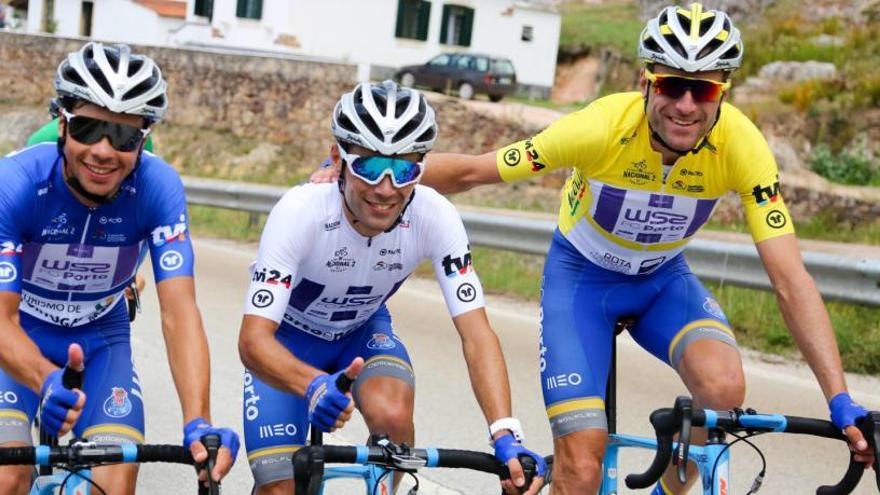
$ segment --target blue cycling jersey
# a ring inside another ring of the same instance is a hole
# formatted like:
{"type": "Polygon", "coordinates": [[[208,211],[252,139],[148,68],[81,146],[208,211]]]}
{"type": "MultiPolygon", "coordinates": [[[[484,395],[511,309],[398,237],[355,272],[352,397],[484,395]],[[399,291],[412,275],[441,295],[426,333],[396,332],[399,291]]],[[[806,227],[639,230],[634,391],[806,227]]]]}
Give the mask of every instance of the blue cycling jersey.
{"type": "Polygon", "coordinates": [[[0,183],[0,275],[0,290],[21,293],[21,312],[57,326],[76,327],[94,321],[108,313],[123,297],[124,289],[133,278],[139,265],[149,250],[156,282],[177,276],[193,276],[193,250],[187,235],[185,194],[178,174],[157,156],[144,152],[136,169],[121,185],[121,193],[111,203],[90,208],[78,201],[65,182],[62,171],[63,161],[55,144],[47,143],[26,148],[0,160],[3,179],[0,183]]]}

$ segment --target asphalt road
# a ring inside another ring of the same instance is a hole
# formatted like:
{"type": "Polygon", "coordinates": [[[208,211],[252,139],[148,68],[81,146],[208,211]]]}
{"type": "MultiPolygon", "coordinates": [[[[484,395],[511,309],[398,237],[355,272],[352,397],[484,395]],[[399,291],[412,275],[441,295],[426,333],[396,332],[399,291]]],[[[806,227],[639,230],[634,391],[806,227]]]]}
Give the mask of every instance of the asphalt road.
{"type": "MultiPolygon", "coordinates": [[[[485,438],[487,428],[471,392],[459,343],[434,280],[410,279],[389,303],[396,329],[410,351],[417,378],[416,414],[417,444],[490,451],[485,438]]],[[[242,373],[236,345],[244,291],[248,282],[246,267],[254,255],[256,246],[205,240],[196,243],[198,299],[209,336],[212,354],[212,398],[215,423],[240,429],[242,373]]],[[[539,386],[536,345],[537,307],[533,304],[490,297],[488,314],[502,341],[512,381],[515,415],[523,421],[529,447],[546,454],[552,449],[539,386]]],[[[179,443],[181,436],[181,413],[165,358],[154,288],[150,282],[144,296],[144,310],[133,328],[133,344],[147,410],[147,441],[151,443],[179,443]]],[[[846,466],[847,453],[843,443],[769,434],[754,441],[767,456],[768,467],[762,493],[814,494],[816,485],[838,481],[846,466]]],[[[676,375],[624,336],[619,347],[619,430],[634,434],[650,434],[647,417],[654,408],[670,406],[675,396],[685,392],[676,375]]],[[[748,393],[746,405],[764,411],[826,418],[827,410],[819,390],[806,366],[745,352],[748,393]]],[[[496,481],[484,475],[444,470],[424,470],[420,494],[498,494],[496,481]]],[[[194,482],[190,468],[166,465],[143,466],[139,494],[182,493],[194,482]]],[[[758,456],[749,447],[739,444],[733,447],[733,485],[730,493],[746,493],[760,467],[758,456]]],[[[868,407],[880,410],[880,379],[852,375],[848,379],[855,398],[868,407]]],[[[224,484],[225,494],[249,494],[251,477],[242,448],[236,465],[224,484]]],[[[366,430],[358,417],[332,439],[337,442],[356,443],[366,439],[366,430]]],[[[642,452],[625,452],[621,460],[621,474],[642,470],[649,460],[642,452]]],[[[876,493],[866,476],[856,494],[876,493]]],[[[328,493],[363,493],[347,487],[334,489],[328,493]]]]}

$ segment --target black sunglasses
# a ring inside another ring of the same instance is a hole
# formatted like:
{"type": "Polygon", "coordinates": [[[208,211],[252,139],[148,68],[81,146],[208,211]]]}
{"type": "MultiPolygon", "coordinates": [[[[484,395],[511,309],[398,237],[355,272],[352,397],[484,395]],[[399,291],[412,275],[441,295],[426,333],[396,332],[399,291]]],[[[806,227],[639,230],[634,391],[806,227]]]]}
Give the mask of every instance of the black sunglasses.
{"type": "Polygon", "coordinates": [[[67,131],[70,137],[82,144],[91,145],[97,143],[106,136],[115,150],[122,152],[130,152],[136,150],[149,133],[149,129],[143,129],[133,126],[103,120],[85,116],[72,114],[62,108],[62,113],[67,123],[67,131]]]}

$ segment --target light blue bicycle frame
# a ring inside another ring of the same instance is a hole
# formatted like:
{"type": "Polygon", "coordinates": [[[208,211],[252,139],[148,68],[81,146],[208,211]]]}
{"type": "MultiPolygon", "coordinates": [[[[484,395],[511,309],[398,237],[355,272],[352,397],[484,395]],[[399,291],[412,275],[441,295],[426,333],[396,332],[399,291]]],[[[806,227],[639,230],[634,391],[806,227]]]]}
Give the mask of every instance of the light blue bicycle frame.
{"type": "MultiPolygon", "coordinates": [[[[728,495],[730,491],[729,474],[729,450],[726,443],[718,443],[702,446],[690,445],[688,458],[695,463],[698,467],[702,483],[704,495],[728,495]],[[717,459],[717,466],[713,472],[713,468],[716,464],[717,459]]],[[[656,450],[657,445],[656,439],[611,433],[603,464],[603,481],[598,495],[618,495],[618,456],[620,448],[639,448],[651,450],[656,450]]],[[[673,449],[678,444],[673,443],[673,449]]]]}
{"type": "Polygon", "coordinates": [[[335,479],[363,479],[367,495],[391,495],[394,476],[393,472],[389,473],[383,477],[381,485],[377,486],[382,475],[388,471],[384,468],[373,465],[355,465],[351,466],[335,466],[325,468],[322,480],[322,484],[320,494],[324,493],[325,482],[335,479]]]}
{"type": "MultiPolygon", "coordinates": [[[[65,477],[70,473],[64,472],[47,476],[41,476],[36,478],[29,493],[31,495],[56,495],[61,487],[65,477]]],[[[64,485],[63,494],[87,495],[91,494],[90,471],[84,469],[75,474],[71,474],[64,485]]]]}

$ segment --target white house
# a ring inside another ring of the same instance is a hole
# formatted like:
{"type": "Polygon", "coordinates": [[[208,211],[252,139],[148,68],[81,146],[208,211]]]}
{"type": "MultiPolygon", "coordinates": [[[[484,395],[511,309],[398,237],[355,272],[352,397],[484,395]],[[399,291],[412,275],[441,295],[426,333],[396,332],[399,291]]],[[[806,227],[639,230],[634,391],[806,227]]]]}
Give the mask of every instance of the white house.
{"type": "Polygon", "coordinates": [[[382,69],[422,63],[441,52],[464,51],[507,57],[513,62],[519,83],[546,94],[553,85],[560,28],[560,17],[554,6],[554,0],[14,0],[28,5],[27,32],[53,32],[62,36],[79,36],[138,44],[204,47],[351,62],[361,67],[360,79],[366,79],[368,74],[382,73],[382,69]]]}
{"type": "Polygon", "coordinates": [[[440,52],[469,51],[508,57],[514,63],[519,83],[546,90],[553,85],[560,29],[560,17],[550,0],[215,0],[187,0],[187,25],[174,34],[172,42],[179,45],[205,46],[287,53],[311,57],[339,59],[358,64],[391,67],[422,63],[440,52]]]}
{"type": "Polygon", "coordinates": [[[182,27],[186,19],[187,3],[183,0],[28,0],[27,5],[27,33],[52,32],[60,36],[71,37],[79,36],[103,40],[124,42],[134,44],[167,45],[173,31],[182,27]]]}

